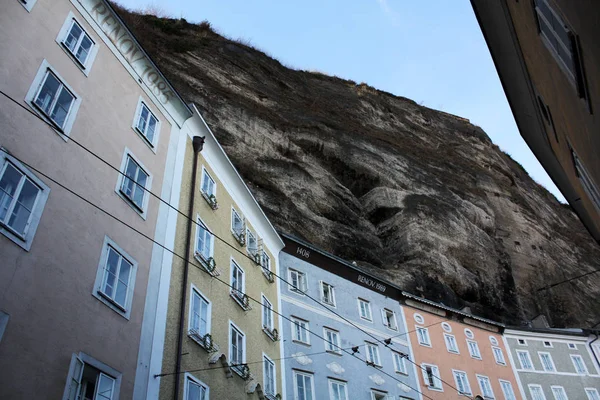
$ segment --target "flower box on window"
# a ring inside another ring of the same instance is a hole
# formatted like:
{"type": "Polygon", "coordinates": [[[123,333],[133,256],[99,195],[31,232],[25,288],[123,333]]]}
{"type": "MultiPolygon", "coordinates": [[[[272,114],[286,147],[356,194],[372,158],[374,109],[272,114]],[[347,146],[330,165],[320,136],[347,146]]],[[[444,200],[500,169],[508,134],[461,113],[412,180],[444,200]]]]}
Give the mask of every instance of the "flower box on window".
{"type": "Polygon", "coordinates": [[[202,347],[209,352],[213,352],[215,348],[212,337],[209,333],[202,335],[195,329],[190,329],[188,333],[189,337],[191,338],[202,347]]]}
{"type": "Polygon", "coordinates": [[[217,210],[219,206],[217,200],[216,196],[213,194],[207,194],[206,192],[202,191],[202,195],[209,205],[213,210],[217,210]]]}
{"type": "Polygon", "coordinates": [[[267,269],[263,268],[262,269],[263,274],[271,284],[272,283],[274,282],[274,276],[273,272],[267,269]]]}
{"type": "Polygon", "coordinates": [[[234,231],[232,233],[235,238],[241,246],[245,246],[246,242],[246,240],[245,233],[242,231],[238,232],[234,231]]]}
{"type": "Polygon", "coordinates": [[[216,276],[220,275],[220,274],[216,267],[216,262],[213,257],[211,257],[205,258],[203,254],[200,252],[196,251],[195,254],[196,258],[198,259],[205,270],[212,276],[216,276]]]}
{"type": "Polygon", "coordinates": [[[239,365],[232,365],[231,368],[237,374],[245,380],[247,380],[251,378],[249,366],[245,364],[241,364],[239,365]]]}
{"type": "Polygon", "coordinates": [[[250,310],[252,309],[249,302],[249,298],[246,294],[239,291],[235,289],[234,288],[231,292],[231,294],[232,298],[246,311],[250,310]]]}
{"type": "Polygon", "coordinates": [[[279,331],[275,328],[272,329],[266,326],[263,326],[263,330],[268,337],[274,341],[278,341],[280,338],[278,332],[279,331]]]}

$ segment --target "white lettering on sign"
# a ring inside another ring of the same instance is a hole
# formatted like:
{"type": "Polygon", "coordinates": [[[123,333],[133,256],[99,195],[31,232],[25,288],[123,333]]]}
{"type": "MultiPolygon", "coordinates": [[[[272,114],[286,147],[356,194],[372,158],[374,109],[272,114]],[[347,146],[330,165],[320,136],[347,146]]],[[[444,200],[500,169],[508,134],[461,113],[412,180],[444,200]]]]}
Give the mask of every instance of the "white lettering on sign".
{"type": "Polygon", "coordinates": [[[358,275],[358,281],[381,292],[385,292],[387,288],[386,285],[383,284],[362,275],[358,275]]]}
{"type": "Polygon", "coordinates": [[[297,250],[297,254],[305,258],[309,258],[310,256],[310,251],[307,250],[307,249],[300,247],[298,247],[297,250]]]}
{"type": "Polygon", "coordinates": [[[103,0],[80,0],[81,3],[95,21],[124,58],[146,84],[161,103],[167,104],[175,94],[166,82],[160,75],[157,70],[152,64],[120,21],[113,13],[103,0]]]}

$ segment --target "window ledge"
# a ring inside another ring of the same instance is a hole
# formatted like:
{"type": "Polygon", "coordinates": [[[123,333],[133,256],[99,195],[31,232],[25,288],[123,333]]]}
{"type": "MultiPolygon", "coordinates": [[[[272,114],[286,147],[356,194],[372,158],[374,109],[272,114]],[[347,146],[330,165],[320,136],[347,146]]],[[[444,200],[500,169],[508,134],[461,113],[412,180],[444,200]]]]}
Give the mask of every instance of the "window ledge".
{"type": "Polygon", "coordinates": [[[267,327],[263,326],[263,331],[267,336],[270,339],[274,342],[278,341],[279,339],[279,335],[276,329],[275,328],[271,329],[267,327]]]}
{"type": "Polygon", "coordinates": [[[326,353],[333,355],[339,356],[341,357],[344,355],[340,352],[339,352],[331,350],[326,350],[326,353]]]}
{"type": "Polygon", "coordinates": [[[204,198],[204,199],[208,204],[212,210],[217,210],[219,207],[216,197],[216,196],[209,194],[201,190],[202,197],[204,198]]]}
{"type": "Polygon", "coordinates": [[[119,304],[103,292],[100,289],[99,291],[98,289],[97,294],[113,304],[116,307],[124,313],[127,311],[124,307],[119,304]]]}
{"type": "Polygon", "coordinates": [[[47,122],[53,130],[55,130],[62,139],[66,142],[68,141],[68,136],[62,128],[48,116],[44,110],[35,103],[35,99],[29,102],[29,103],[37,114],[41,116],[43,120],[47,122]]]}
{"type": "Polygon", "coordinates": [[[396,373],[396,374],[404,376],[408,376],[408,373],[399,371],[395,371],[396,373]]]}
{"type": "Polygon", "coordinates": [[[262,267],[262,272],[266,279],[271,283],[275,282],[274,281],[274,275],[272,271],[265,269],[267,268],[262,267]]]}
{"type": "Polygon", "coordinates": [[[308,347],[312,346],[309,344],[311,343],[307,343],[299,340],[293,339],[292,342],[298,344],[308,347]]]}
{"type": "MultiPolygon", "coordinates": [[[[249,300],[243,301],[245,300],[240,299],[240,295],[234,294],[235,293],[231,291],[230,296],[244,311],[248,311],[252,309],[252,308],[249,303],[249,300]]],[[[241,295],[243,296],[248,297],[244,294],[241,295]]]]}
{"type": "MultiPolygon", "coordinates": [[[[135,211],[142,219],[146,220],[146,211],[141,208],[131,200],[129,196],[122,191],[120,187],[116,191],[119,197],[135,211]]],[[[121,179],[125,179],[126,178],[122,175],[121,174],[121,179]]]]}

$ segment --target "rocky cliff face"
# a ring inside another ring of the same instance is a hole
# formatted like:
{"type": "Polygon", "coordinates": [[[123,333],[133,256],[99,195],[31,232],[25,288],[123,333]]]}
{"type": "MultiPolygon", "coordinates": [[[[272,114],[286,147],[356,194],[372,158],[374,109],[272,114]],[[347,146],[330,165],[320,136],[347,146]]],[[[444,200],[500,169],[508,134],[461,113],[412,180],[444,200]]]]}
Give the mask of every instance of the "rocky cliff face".
{"type": "Polygon", "coordinates": [[[179,20],[142,16],[119,10],[131,29],[185,99],[196,104],[274,225],[280,230],[299,236],[343,258],[354,261],[407,290],[454,307],[470,306],[475,314],[514,324],[545,313],[554,326],[590,326],[600,321],[600,275],[593,275],[540,292],[535,289],[600,268],[600,250],[569,207],[561,204],[527,175],[523,168],[495,146],[482,129],[461,118],[423,107],[408,99],[391,95],[362,84],[316,73],[288,69],[264,53],[214,33],[207,23],[195,25],[179,20]]]}

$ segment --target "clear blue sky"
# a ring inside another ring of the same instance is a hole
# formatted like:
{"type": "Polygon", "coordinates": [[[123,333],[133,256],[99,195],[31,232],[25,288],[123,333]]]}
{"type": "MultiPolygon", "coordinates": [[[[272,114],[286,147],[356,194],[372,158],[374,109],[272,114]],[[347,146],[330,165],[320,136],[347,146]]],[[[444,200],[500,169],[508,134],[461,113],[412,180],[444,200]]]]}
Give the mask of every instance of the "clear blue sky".
{"type": "Polygon", "coordinates": [[[228,37],[247,40],[254,46],[268,53],[286,65],[296,69],[315,70],[360,82],[364,82],[379,89],[409,98],[426,106],[469,118],[473,123],[482,127],[496,144],[524,166],[531,176],[564,202],[565,200],[519,135],[487,47],[468,0],[187,0],[117,0],[120,4],[133,9],[144,9],[151,5],[174,17],[183,17],[192,22],[208,20],[216,30],[228,37]]]}

